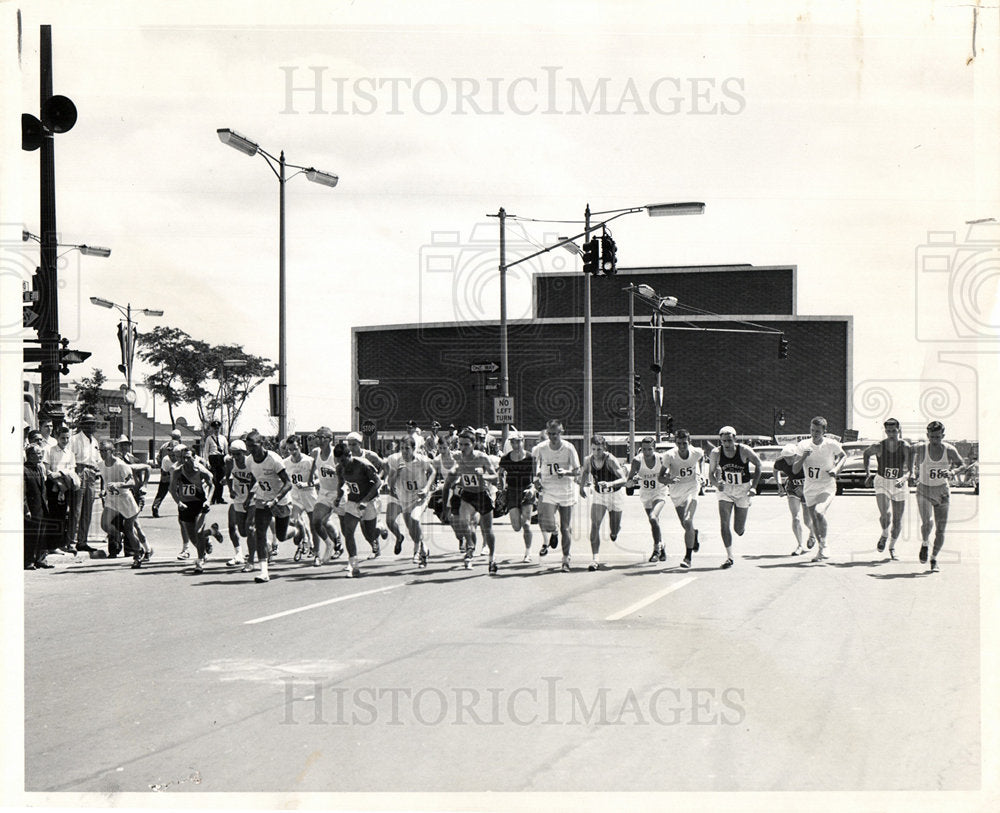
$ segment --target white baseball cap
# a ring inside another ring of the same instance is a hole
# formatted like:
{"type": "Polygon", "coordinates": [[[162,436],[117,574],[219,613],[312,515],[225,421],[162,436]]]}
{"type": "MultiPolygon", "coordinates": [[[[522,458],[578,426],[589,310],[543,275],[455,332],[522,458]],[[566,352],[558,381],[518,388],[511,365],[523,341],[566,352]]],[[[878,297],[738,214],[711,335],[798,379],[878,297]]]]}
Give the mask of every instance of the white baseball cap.
{"type": "Polygon", "coordinates": [[[729,425],[727,425],[722,427],[719,431],[718,435],[728,434],[737,435],[735,428],[729,425]]]}
{"type": "Polygon", "coordinates": [[[230,445],[230,452],[238,451],[247,452],[247,447],[244,441],[239,439],[235,439],[230,445]]]}
{"type": "Polygon", "coordinates": [[[356,441],[362,444],[363,440],[363,436],[357,432],[352,432],[347,435],[345,440],[350,441],[356,441]]]}

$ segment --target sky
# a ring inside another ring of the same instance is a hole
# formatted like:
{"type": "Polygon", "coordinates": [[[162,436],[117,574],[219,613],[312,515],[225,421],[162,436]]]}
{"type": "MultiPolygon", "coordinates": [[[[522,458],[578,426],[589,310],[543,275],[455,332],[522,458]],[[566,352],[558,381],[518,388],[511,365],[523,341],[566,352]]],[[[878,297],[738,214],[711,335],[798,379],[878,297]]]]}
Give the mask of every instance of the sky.
{"type": "MultiPolygon", "coordinates": [[[[341,181],[333,190],[296,176],[286,183],[289,429],[350,426],[352,326],[499,317],[499,286],[495,274],[498,209],[530,219],[579,220],[587,203],[596,211],[671,201],[705,201],[703,217],[654,219],[635,214],[615,221],[620,266],[744,263],[797,266],[798,313],[853,317],[854,427],[876,438],[887,409],[912,428],[942,417],[952,439],[978,437],[989,382],[996,378],[998,223],[980,224],[970,236],[967,221],[999,217],[997,9],[961,4],[920,2],[676,3],[308,3],[291,1],[281,7],[258,3],[131,4],[104,2],[2,4],[4,109],[38,114],[39,24],[53,26],[54,92],[72,98],[80,114],[75,128],[55,137],[57,220],[62,242],[112,247],[108,260],[70,252],[61,259],[60,326],[73,345],[94,355],[69,378],[99,366],[117,387],[117,315],[89,303],[91,296],[166,312],[162,318],[138,317],[140,331],[167,324],[211,343],[240,343],[249,352],[278,360],[278,183],[261,157],[248,157],[220,143],[215,130],[228,126],[292,163],[336,173],[341,181]],[[445,242],[455,258],[453,275],[428,273],[429,247],[445,242]]],[[[19,237],[38,228],[38,153],[21,152],[14,125],[3,129],[3,264],[5,347],[17,346],[16,290],[37,264],[37,247],[19,237]]],[[[510,274],[509,318],[528,317],[533,271],[579,271],[578,259],[549,255],[510,274]]],[[[510,259],[528,253],[574,225],[510,222],[510,259]]],[[[250,402],[239,429],[272,427],[264,386],[250,402]]]]}

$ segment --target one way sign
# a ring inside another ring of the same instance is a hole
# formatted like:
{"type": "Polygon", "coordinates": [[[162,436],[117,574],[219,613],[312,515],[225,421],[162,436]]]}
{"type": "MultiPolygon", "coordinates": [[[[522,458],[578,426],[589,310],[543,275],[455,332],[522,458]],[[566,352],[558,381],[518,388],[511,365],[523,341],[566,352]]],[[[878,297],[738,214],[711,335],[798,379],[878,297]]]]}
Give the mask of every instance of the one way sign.
{"type": "Polygon", "coordinates": [[[491,361],[487,362],[472,363],[470,366],[470,373],[492,373],[497,371],[500,369],[499,365],[491,361]]]}

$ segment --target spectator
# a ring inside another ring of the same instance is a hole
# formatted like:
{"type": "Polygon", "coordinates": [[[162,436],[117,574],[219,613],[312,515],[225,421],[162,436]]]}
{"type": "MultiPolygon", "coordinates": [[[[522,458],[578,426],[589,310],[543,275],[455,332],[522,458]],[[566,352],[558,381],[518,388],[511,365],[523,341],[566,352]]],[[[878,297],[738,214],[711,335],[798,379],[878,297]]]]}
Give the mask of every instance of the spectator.
{"type": "Polygon", "coordinates": [[[207,459],[210,470],[212,474],[213,486],[212,504],[226,504],[223,494],[225,477],[225,457],[228,450],[228,443],[225,437],[220,435],[221,427],[221,422],[216,419],[211,421],[209,431],[206,435],[204,443],[204,455],[207,459]]]}
{"type": "Polygon", "coordinates": [[[76,459],[70,448],[70,428],[62,424],[56,434],[57,444],[46,451],[44,460],[47,471],[47,491],[48,511],[50,519],[58,523],[58,540],[50,542],[49,550],[58,548],[68,552],[75,552],[73,545],[75,534],[74,518],[76,514],[75,505],[80,498],[81,480],[77,472],[76,459]]]}
{"type": "Polygon", "coordinates": [[[44,466],[41,461],[41,451],[37,446],[29,444],[25,452],[24,473],[24,569],[30,570],[53,567],[46,560],[47,549],[45,539],[48,528],[48,503],[45,484],[46,478],[44,466]]]}
{"type": "Polygon", "coordinates": [[[79,431],[71,437],[70,448],[75,458],[78,475],[80,479],[80,499],[74,502],[73,530],[75,535],[75,547],[77,551],[89,551],[94,550],[88,544],[88,540],[94,500],[96,495],[96,482],[101,460],[98,441],[94,433],[97,418],[88,413],[81,416],[78,423],[79,431]]]}
{"type": "Polygon", "coordinates": [[[42,418],[39,425],[39,430],[41,431],[43,442],[43,451],[57,444],[57,439],[53,432],[53,422],[51,418],[42,418]]]}

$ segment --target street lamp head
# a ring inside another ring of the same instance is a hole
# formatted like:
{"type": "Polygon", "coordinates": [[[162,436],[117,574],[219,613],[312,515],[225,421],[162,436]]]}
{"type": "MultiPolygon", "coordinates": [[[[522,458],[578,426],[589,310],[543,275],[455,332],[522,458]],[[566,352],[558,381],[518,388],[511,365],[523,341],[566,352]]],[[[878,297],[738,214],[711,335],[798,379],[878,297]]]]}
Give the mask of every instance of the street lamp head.
{"type": "Polygon", "coordinates": [[[678,302],[677,298],[673,296],[665,296],[659,298],[658,306],[661,308],[671,308],[676,306],[678,302]]]}
{"type": "Polygon", "coordinates": [[[98,306],[110,309],[115,307],[115,304],[113,302],[94,296],[90,297],[91,303],[98,306]]]}
{"type": "Polygon", "coordinates": [[[636,292],[643,296],[651,298],[656,298],[656,292],[650,285],[646,284],[640,284],[635,288],[636,292]]]}
{"type": "Polygon", "coordinates": [[[80,245],[75,246],[83,255],[101,257],[106,258],[110,256],[111,252],[110,248],[95,246],[80,245]]]}
{"type": "Polygon", "coordinates": [[[259,151],[259,147],[256,143],[228,128],[217,129],[217,134],[221,142],[250,156],[256,155],[259,151]]]}
{"type": "Polygon", "coordinates": [[[570,238],[564,236],[560,236],[556,239],[561,242],[561,247],[573,254],[580,255],[583,253],[581,248],[576,243],[571,241],[570,238]]]}
{"type": "Polygon", "coordinates": [[[160,317],[164,315],[164,311],[157,309],[143,309],[142,313],[147,316],[160,317]]]}
{"type": "Polygon", "coordinates": [[[312,182],[329,187],[336,187],[340,178],[336,174],[324,172],[313,168],[307,168],[304,173],[307,179],[312,182]]]}
{"type": "Polygon", "coordinates": [[[672,203],[650,204],[644,207],[650,217],[692,215],[699,215],[704,213],[706,205],[702,202],[682,202],[680,203],[672,203]]]}
{"type": "Polygon", "coordinates": [[[33,234],[26,230],[22,230],[22,241],[28,241],[33,239],[38,242],[40,242],[40,238],[39,238],[33,234]]]}

